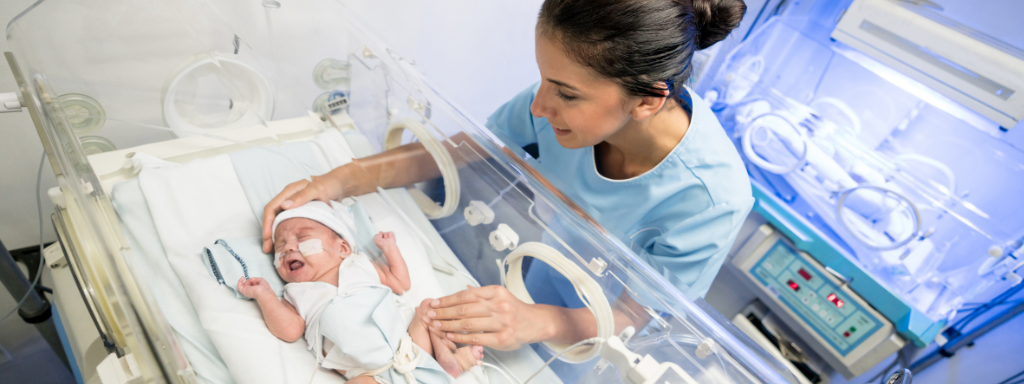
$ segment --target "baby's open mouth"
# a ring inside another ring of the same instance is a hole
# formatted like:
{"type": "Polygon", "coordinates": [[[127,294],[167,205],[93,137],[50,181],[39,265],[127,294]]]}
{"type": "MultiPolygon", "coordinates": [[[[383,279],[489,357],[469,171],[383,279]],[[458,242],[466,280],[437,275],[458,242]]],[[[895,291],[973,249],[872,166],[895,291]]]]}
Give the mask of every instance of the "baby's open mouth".
{"type": "Polygon", "coordinates": [[[288,261],[288,265],[289,271],[293,272],[303,267],[305,263],[299,260],[293,260],[289,262],[288,261]]]}

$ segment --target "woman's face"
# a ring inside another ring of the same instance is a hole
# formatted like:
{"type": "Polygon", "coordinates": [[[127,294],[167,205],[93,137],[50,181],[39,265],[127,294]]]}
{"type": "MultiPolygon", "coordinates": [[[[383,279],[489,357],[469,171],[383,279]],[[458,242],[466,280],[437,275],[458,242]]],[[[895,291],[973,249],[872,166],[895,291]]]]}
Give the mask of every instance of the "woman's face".
{"type": "Polygon", "coordinates": [[[536,58],[542,79],[539,90],[531,106],[531,112],[534,116],[546,118],[553,128],[558,141],[563,147],[574,149],[593,146],[604,141],[622,128],[633,118],[632,111],[641,98],[626,98],[620,85],[575,62],[566,55],[560,44],[539,31],[536,35],[536,58]]]}

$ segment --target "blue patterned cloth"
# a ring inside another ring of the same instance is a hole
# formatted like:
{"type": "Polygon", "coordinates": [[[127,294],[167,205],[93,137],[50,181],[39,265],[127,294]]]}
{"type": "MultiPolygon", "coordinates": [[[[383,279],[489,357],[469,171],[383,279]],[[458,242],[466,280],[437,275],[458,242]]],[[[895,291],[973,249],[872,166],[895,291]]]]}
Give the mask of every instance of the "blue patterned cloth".
{"type": "Polygon", "coordinates": [[[273,256],[262,252],[262,237],[257,237],[238,239],[219,239],[212,245],[205,248],[202,253],[203,262],[210,274],[220,283],[233,290],[237,299],[249,299],[237,291],[237,282],[240,277],[250,278],[261,277],[267,281],[279,298],[283,295],[284,284],[273,265],[273,256]]]}

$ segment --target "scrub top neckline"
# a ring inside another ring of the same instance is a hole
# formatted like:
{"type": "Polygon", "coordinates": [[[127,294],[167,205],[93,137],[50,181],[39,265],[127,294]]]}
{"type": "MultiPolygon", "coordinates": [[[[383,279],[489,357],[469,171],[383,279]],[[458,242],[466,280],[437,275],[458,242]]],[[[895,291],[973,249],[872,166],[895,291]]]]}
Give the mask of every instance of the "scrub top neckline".
{"type": "MultiPolygon", "coordinates": [[[[593,146],[586,147],[589,152],[587,157],[591,163],[594,174],[603,180],[616,183],[623,183],[636,181],[656,172],[672,157],[677,153],[691,135],[691,132],[695,127],[694,121],[696,120],[697,108],[691,108],[692,111],[689,120],[689,125],[687,131],[684,135],[671,151],[655,166],[641,174],[627,179],[614,179],[607,177],[600,173],[596,166],[596,153],[593,146]]],[[[687,86],[685,88],[693,101],[696,97],[687,86]]]]}

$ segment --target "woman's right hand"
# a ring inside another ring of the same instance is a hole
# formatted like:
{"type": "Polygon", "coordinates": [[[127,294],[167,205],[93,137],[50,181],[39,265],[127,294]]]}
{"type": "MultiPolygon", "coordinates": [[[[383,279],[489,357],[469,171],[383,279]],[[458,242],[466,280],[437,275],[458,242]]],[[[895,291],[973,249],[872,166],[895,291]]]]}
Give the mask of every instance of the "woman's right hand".
{"type": "Polygon", "coordinates": [[[322,176],[312,176],[311,181],[303,179],[292,183],[287,186],[264,207],[262,225],[263,251],[269,253],[273,251],[272,225],[277,215],[284,210],[301,206],[313,200],[326,201],[343,199],[345,197],[366,193],[375,187],[364,169],[357,162],[353,162],[336,168],[322,176]]]}
{"type": "Polygon", "coordinates": [[[444,333],[445,339],[464,344],[481,345],[500,350],[516,350],[522,345],[552,339],[556,324],[561,320],[552,307],[526,303],[513,296],[504,286],[487,286],[478,288],[470,287],[458,293],[435,300],[431,304],[433,309],[430,313],[432,332],[444,333]]]}

